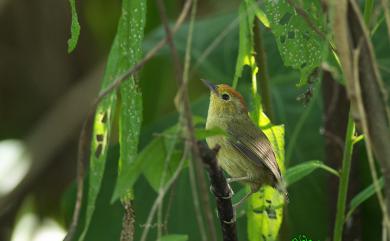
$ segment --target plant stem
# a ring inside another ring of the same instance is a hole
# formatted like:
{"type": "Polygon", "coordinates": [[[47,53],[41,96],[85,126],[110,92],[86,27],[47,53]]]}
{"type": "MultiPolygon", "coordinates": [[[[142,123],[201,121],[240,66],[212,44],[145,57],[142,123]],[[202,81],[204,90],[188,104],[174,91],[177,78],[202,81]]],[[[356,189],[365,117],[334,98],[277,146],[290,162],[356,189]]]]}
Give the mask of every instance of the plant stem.
{"type": "Polygon", "coordinates": [[[343,227],[345,219],[345,209],[347,196],[349,177],[351,164],[351,160],[353,148],[353,138],[355,130],[355,125],[351,116],[348,116],[348,124],[346,133],[344,150],[343,154],[342,167],[340,174],[339,189],[338,194],[337,207],[336,220],[334,229],[334,233],[333,240],[336,241],[342,241],[342,235],[343,227]]]}
{"type": "Polygon", "coordinates": [[[261,103],[263,111],[268,117],[272,122],[273,116],[271,103],[271,99],[269,81],[267,69],[267,58],[263,43],[263,38],[261,30],[258,22],[255,17],[253,30],[254,34],[254,48],[256,53],[255,60],[259,70],[257,76],[257,80],[259,84],[259,90],[261,99],[261,103]]]}

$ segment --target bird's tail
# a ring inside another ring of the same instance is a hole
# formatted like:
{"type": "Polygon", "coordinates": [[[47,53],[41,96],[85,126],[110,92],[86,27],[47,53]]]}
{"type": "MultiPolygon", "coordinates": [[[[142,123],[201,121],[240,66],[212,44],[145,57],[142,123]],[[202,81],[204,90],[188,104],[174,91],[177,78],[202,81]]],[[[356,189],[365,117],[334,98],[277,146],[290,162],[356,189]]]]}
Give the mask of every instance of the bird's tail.
{"type": "Polygon", "coordinates": [[[287,187],[286,183],[283,178],[278,180],[276,185],[275,188],[282,194],[284,198],[286,203],[289,203],[289,198],[288,194],[287,187]]]}

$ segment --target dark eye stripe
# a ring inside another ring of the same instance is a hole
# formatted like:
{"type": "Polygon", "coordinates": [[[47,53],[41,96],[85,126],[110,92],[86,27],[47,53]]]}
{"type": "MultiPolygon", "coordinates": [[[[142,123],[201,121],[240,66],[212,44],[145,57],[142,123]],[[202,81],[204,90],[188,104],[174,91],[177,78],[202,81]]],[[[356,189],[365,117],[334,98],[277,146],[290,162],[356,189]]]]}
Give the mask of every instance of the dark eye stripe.
{"type": "Polygon", "coordinates": [[[222,99],[227,101],[228,99],[229,101],[230,97],[229,95],[225,93],[226,94],[222,94],[222,99]]]}

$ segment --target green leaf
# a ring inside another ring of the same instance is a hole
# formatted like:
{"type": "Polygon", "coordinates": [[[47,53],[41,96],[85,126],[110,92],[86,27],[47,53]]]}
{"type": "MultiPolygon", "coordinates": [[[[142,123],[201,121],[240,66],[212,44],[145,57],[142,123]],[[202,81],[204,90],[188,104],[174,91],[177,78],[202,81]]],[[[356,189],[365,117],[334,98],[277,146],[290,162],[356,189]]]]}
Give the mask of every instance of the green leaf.
{"type": "Polygon", "coordinates": [[[316,161],[308,161],[297,165],[288,169],[285,176],[288,187],[289,186],[300,180],[314,171],[319,168],[324,170],[334,175],[339,176],[339,173],[335,170],[319,161],[315,160],[316,161]]]}
{"type": "Polygon", "coordinates": [[[149,183],[153,188],[157,193],[160,188],[164,187],[165,185],[175,172],[179,165],[182,155],[182,151],[176,151],[175,148],[177,142],[178,134],[178,130],[177,126],[175,126],[170,128],[161,135],[154,140],[154,145],[145,156],[144,162],[146,163],[143,170],[143,173],[149,183]]]}
{"type": "Polygon", "coordinates": [[[258,20],[262,22],[264,26],[268,28],[270,27],[270,23],[266,15],[262,9],[260,7],[259,9],[258,3],[254,0],[249,0],[250,8],[253,8],[256,16],[258,19],[258,20]]]}
{"type": "Polygon", "coordinates": [[[216,128],[205,130],[207,129],[198,129],[198,127],[195,131],[195,135],[196,139],[201,140],[206,139],[208,137],[221,135],[225,135],[226,133],[225,131],[220,128],[216,128]]]}
{"type": "MultiPolygon", "coordinates": [[[[295,9],[285,0],[273,1],[275,0],[264,0],[265,10],[270,22],[270,27],[272,32],[275,36],[275,39],[281,56],[285,65],[291,67],[300,71],[301,76],[299,84],[301,86],[307,83],[308,78],[314,69],[320,65],[327,53],[328,47],[326,40],[317,33],[310,27],[305,19],[295,11],[295,9]]],[[[306,12],[309,18],[319,30],[319,31],[324,32],[325,26],[324,27],[325,18],[322,12],[322,9],[318,1],[303,0],[303,9],[310,10],[306,12]]],[[[296,1],[296,4],[300,3],[296,1]]]]}
{"type": "MultiPolygon", "coordinates": [[[[350,206],[349,210],[346,216],[346,220],[348,220],[356,208],[376,193],[376,192],[374,184],[372,184],[370,185],[360,192],[352,199],[349,206],[350,206]]],[[[381,189],[382,189],[384,185],[384,180],[382,176],[379,180],[379,184],[381,189]]]]}
{"type": "MultiPolygon", "coordinates": [[[[276,240],[282,222],[283,216],[284,196],[270,186],[263,186],[260,191],[251,195],[249,203],[247,207],[247,219],[248,223],[247,227],[248,231],[248,239],[251,241],[255,241],[276,240]]],[[[282,174],[285,172],[284,161],[284,148],[285,144],[284,139],[284,125],[273,126],[267,116],[261,112],[259,125],[271,143],[276,156],[277,161],[282,174]]]]}
{"type": "MultiPolygon", "coordinates": [[[[131,169],[133,165],[137,166],[135,160],[137,155],[139,138],[142,119],[142,97],[141,92],[134,78],[130,77],[120,86],[121,104],[119,123],[119,132],[120,154],[118,179],[125,178],[129,176],[123,176],[122,172],[122,168],[131,169]]],[[[119,47],[120,59],[117,68],[117,74],[123,73],[137,63],[142,56],[142,41],[144,37],[144,31],[146,11],[146,0],[124,0],[122,7],[122,15],[120,19],[117,34],[119,40],[119,47]]],[[[125,198],[133,199],[132,191],[130,187],[125,198]]],[[[135,172],[131,174],[137,175],[135,172]]]]}
{"type": "Polygon", "coordinates": [[[157,241],[187,241],[188,239],[188,235],[172,234],[168,234],[170,235],[166,235],[162,237],[157,241]]]}
{"type": "MultiPolygon", "coordinates": [[[[140,47],[143,36],[143,32],[145,13],[145,0],[129,1],[131,0],[124,0],[122,4],[122,14],[119,21],[117,33],[110,51],[105,72],[102,83],[102,90],[105,90],[115,79],[119,75],[132,66],[141,55],[141,51],[140,47]],[[135,24],[138,24],[136,29],[135,24]]],[[[111,131],[114,119],[117,104],[117,97],[115,93],[111,93],[103,99],[97,108],[95,116],[91,146],[89,181],[86,215],[84,229],[79,240],[83,240],[88,230],[95,208],[96,199],[100,190],[105,167],[109,141],[111,137],[111,131]]],[[[130,163],[134,158],[136,153],[141,119],[141,112],[140,93],[137,88],[133,78],[121,85],[121,98],[122,102],[119,106],[120,108],[120,156],[119,170],[123,167],[125,162],[130,163]],[[129,151],[123,151],[123,148],[129,148],[129,151]],[[128,154],[125,159],[123,154],[128,154]],[[123,123],[132,121],[135,123],[123,123]],[[134,146],[128,146],[131,142],[134,146]],[[128,90],[130,93],[123,93],[128,90]],[[124,101],[129,103],[123,104],[124,101]]]]}
{"type": "Polygon", "coordinates": [[[80,25],[78,21],[78,18],[76,9],[75,0],[69,0],[70,5],[71,9],[71,36],[69,40],[68,41],[68,53],[71,53],[75,48],[77,44],[80,33],[80,25]]]}
{"type": "MultiPolygon", "coordinates": [[[[253,25],[255,14],[253,10],[250,6],[252,5],[249,0],[245,0],[240,4],[239,13],[240,24],[239,29],[239,50],[237,59],[235,72],[232,85],[234,89],[237,87],[238,79],[241,76],[244,66],[247,65],[254,68],[255,66],[255,62],[253,44],[253,25]]],[[[252,73],[254,70],[252,68],[252,73]]]]}

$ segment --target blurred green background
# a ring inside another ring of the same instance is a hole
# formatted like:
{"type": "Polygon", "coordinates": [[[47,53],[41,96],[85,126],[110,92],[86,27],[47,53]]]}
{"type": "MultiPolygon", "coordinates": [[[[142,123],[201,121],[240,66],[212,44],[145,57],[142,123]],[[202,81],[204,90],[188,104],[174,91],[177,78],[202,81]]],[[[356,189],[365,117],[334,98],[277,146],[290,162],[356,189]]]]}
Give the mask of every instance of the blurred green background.
{"type": "MultiPolygon", "coordinates": [[[[121,5],[120,1],[88,0],[78,2],[78,13],[82,29],[78,46],[71,55],[66,52],[70,26],[70,11],[67,1],[40,0],[32,1],[22,0],[0,2],[0,151],[0,181],[3,185],[0,194],[0,240],[24,240],[15,238],[17,234],[28,233],[25,240],[39,240],[35,230],[16,229],[27,214],[35,221],[23,225],[30,227],[48,226],[57,228],[59,234],[50,240],[60,240],[69,223],[73,209],[75,190],[74,180],[75,176],[78,138],[82,121],[99,89],[105,62],[116,30],[121,5]],[[4,154],[14,148],[14,159],[4,154]],[[13,188],[24,175],[23,182],[13,188]],[[8,181],[19,175],[14,182],[8,181]]],[[[285,125],[286,150],[291,154],[287,167],[311,160],[320,160],[336,169],[340,169],[342,150],[331,135],[341,136],[343,142],[348,108],[344,88],[338,83],[326,80],[298,88],[299,72],[283,66],[273,34],[259,23],[266,56],[269,79],[273,123],[285,125]],[[307,104],[296,99],[313,87],[314,95],[307,104]],[[330,114],[328,107],[333,100],[337,103],[330,114]],[[293,135],[298,139],[290,146],[293,135]]],[[[200,78],[208,79],[215,83],[232,83],[238,50],[238,0],[226,2],[211,0],[200,0],[195,25],[191,60],[193,68],[190,75],[189,91],[193,113],[205,117],[208,106],[208,90],[202,85],[200,78]],[[221,33],[226,35],[201,62],[197,62],[208,47],[221,33]]],[[[290,240],[301,233],[314,240],[330,240],[333,229],[337,196],[337,180],[321,170],[314,173],[289,188],[290,201],[285,210],[285,219],[281,229],[280,240],[290,240]]],[[[169,49],[165,47],[139,73],[144,106],[140,151],[153,139],[154,135],[177,122],[177,115],[173,100],[177,91],[169,49]]],[[[87,240],[119,240],[123,211],[120,203],[109,204],[116,178],[117,167],[108,164],[92,223],[87,235],[87,240]]],[[[200,240],[194,214],[187,169],[181,175],[172,194],[173,202],[167,229],[169,233],[188,234],[190,240],[200,240]]],[[[345,227],[344,240],[381,240],[381,217],[376,198],[372,197],[357,210],[345,227]]],[[[135,185],[136,240],[138,240],[156,193],[142,175],[135,185]]],[[[362,142],[354,150],[349,199],[371,183],[364,146],[362,142]]],[[[164,35],[155,1],[148,1],[144,47],[145,52],[152,48],[164,35]]],[[[381,24],[373,39],[383,79],[389,84],[390,72],[390,47],[387,41],[383,41],[387,34],[385,24],[381,24]]],[[[185,24],[175,36],[175,43],[183,60],[188,26],[185,24]]],[[[185,1],[166,1],[169,18],[174,22],[185,1]]],[[[243,77],[239,82],[238,88],[250,102],[249,78],[243,77]]],[[[238,218],[239,240],[246,240],[246,218],[238,218]]],[[[111,146],[107,163],[116,162],[116,146],[111,146]]]]}

